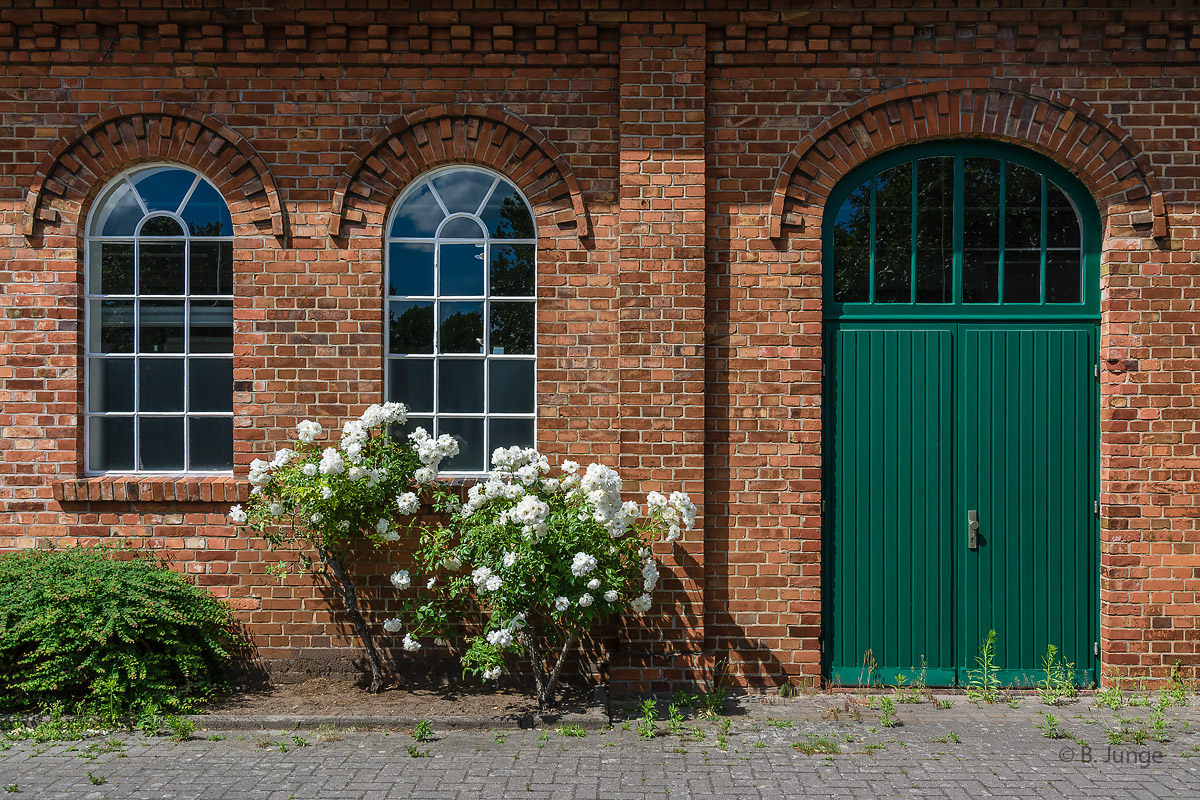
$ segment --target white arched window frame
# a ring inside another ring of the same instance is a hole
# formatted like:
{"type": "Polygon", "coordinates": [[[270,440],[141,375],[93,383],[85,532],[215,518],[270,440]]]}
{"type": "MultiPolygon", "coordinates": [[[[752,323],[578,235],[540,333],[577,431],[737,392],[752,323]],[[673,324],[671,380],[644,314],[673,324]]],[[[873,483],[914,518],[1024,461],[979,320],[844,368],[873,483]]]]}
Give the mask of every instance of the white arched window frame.
{"type": "Polygon", "coordinates": [[[227,204],[209,180],[193,170],[174,164],[153,164],[131,169],[107,184],[88,217],[85,245],[85,474],[170,474],[226,475],[232,472],[232,222],[227,204]]]}
{"type": "Polygon", "coordinates": [[[503,176],[474,166],[448,166],[425,174],[406,189],[389,215],[385,232],[385,326],[386,346],[385,397],[410,407],[409,421],[399,433],[403,436],[420,425],[435,436],[446,432],[459,440],[460,455],[441,465],[445,474],[478,475],[489,469],[491,451],[498,447],[536,444],[536,236],[531,207],[518,189],[503,176]]]}

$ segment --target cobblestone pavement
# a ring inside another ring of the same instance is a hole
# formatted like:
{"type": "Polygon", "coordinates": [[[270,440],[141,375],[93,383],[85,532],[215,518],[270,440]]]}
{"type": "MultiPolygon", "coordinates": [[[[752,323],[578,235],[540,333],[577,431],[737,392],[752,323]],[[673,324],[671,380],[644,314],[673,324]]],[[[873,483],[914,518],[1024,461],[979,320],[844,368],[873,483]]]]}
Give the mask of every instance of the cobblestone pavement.
{"type": "Polygon", "coordinates": [[[1072,738],[1049,739],[1035,728],[1046,708],[1027,698],[1016,710],[1001,706],[975,707],[961,698],[947,711],[930,704],[898,706],[899,726],[882,727],[878,709],[809,700],[800,705],[752,708],[719,720],[689,718],[675,735],[660,718],[660,734],[649,740],[639,738],[636,719],[607,729],[554,729],[436,730],[431,741],[417,744],[409,731],[300,730],[198,731],[186,742],[125,733],[70,742],[43,743],[9,740],[0,755],[0,782],[13,798],[218,798],[236,800],[311,798],[617,798],[788,798],[802,796],[861,798],[1200,798],[1200,713],[1194,708],[1169,710],[1165,733],[1155,731],[1147,708],[1125,708],[1116,713],[1093,708],[1089,699],[1055,711],[1059,726],[1091,748],[1090,755],[1072,738]],[[1124,726],[1131,742],[1108,748],[1109,731],[1124,726]],[[1139,731],[1168,739],[1136,744],[1139,731]]]}

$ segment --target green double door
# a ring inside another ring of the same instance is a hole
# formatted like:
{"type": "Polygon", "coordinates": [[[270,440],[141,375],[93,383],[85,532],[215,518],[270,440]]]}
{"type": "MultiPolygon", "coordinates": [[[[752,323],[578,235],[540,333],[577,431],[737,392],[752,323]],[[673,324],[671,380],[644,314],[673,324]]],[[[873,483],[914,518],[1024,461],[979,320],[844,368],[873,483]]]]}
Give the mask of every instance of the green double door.
{"type": "Polygon", "coordinates": [[[965,685],[986,632],[995,629],[1000,679],[1010,684],[1036,681],[1047,644],[1055,645],[1085,683],[1094,679],[1097,613],[1097,436],[1096,325],[1088,323],[845,322],[826,323],[825,662],[831,680],[844,685],[894,681],[897,672],[912,677],[925,665],[928,685],[965,685]]]}

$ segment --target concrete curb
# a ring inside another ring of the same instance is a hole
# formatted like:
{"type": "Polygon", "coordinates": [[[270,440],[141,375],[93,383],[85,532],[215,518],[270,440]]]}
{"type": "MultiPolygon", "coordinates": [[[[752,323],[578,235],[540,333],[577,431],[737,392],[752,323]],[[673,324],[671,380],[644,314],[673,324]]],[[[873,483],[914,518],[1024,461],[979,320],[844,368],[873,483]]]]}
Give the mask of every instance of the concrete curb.
{"type": "Polygon", "coordinates": [[[312,730],[327,726],[340,729],[352,728],[361,729],[402,730],[415,728],[420,721],[427,720],[433,725],[435,731],[456,730],[522,729],[551,728],[574,724],[586,730],[602,730],[610,725],[609,716],[599,708],[596,713],[578,714],[519,714],[492,716],[473,716],[459,715],[416,717],[381,715],[315,715],[293,714],[267,715],[227,715],[218,714],[192,715],[187,718],[196,725],[197,730],[227,731],[292,730],[312,730]]]}

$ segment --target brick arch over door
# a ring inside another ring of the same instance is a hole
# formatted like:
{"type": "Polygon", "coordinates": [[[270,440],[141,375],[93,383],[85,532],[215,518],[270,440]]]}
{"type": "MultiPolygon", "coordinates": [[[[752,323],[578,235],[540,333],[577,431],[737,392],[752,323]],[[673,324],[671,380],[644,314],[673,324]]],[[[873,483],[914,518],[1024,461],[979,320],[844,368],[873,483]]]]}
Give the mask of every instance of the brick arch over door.
{"type": "Polygon", "coordinates": [[[136,163],[158,161],[180,163],[192,167],[213,182],[231,208],[235,230],[268,229],[273,236],[282,237],[286,228],[284,207],[271,170],[244,137],[209,116],[189,108],[153,103],[118,106],[85,123],[80,129],[54,147],[38,169],[26,199],[21,233],[33,238],[39,226],[56,225],[61,232],[78,231],[86,201],[116,173],[136,163]]]}
{"type": "Polygon", "coordinates": [[[1118,227],[1149,226],[1152,237],[1166,237],[1168,226],[1162,191],[1147,156],[1127,132],[1084,103],[1064,95],[1006,80],[958,79],[901,87],[866,98],[827,119],[800,142],[784,162],[771,200],[770,236],[780,237],[785,226],[819,231],[826,198],[840,179],[859,164],[893,147],[930,139],[952,137],[983,137],[1011,142],[1043,152],[1076,174],[1092,193],[1110,224],[1118,227]]]}
{"type": "Polygon", "coordinates": [[[393,122],[358,150],[336,188],[329,228],[332,235],[341,236],[346,223],[363,223],[381,228],[391,204],[411,181],[430,167],[451,163],[470,163],[496,170],[515,183],[531,204],[538,220],[547,219],[558,225],[574,224],[577,237],[588,236],[588,223],[580,187],[565,158],[545,137],[516,116],[481,105],[461,106],[440,106],[421,110],[393,122]]]}

